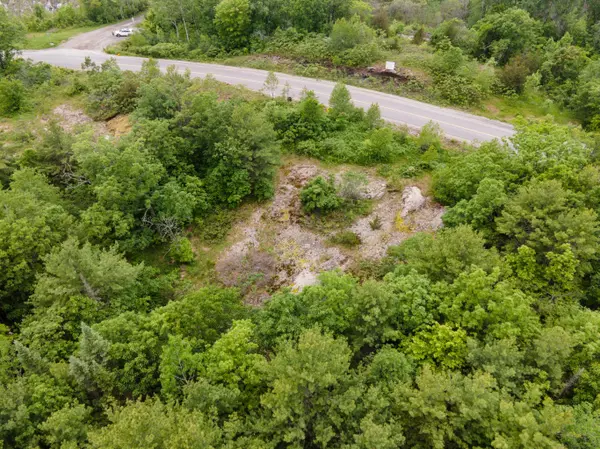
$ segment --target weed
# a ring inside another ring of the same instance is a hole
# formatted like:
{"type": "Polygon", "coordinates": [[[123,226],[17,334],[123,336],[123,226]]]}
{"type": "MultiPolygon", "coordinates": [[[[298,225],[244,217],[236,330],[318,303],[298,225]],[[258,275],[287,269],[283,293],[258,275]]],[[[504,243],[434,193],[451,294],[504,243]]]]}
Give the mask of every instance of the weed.
{"type": "Polygon", "coordinates": [[[380,217],[378,215],[374,215],[376,216],[369,222],[370,227],[373,231],[377,230],[380,230],[382,226],[382,222],[380,217]]]}
{"type": "Polygon", "coordinates": [[[357,246],[361,243],[361,239],[356,233],[349,231],[343,231],[333,235],[330,239],[330,243],[341,245],[347,247],[353,247],[357,246]]]}

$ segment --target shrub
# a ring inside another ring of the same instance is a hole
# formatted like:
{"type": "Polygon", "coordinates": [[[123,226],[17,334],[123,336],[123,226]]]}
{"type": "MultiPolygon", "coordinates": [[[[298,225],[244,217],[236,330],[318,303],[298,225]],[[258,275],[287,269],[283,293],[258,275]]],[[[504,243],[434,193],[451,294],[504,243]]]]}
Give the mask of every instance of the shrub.
{"type": "Polygon", "coordinates": [[[235,216],[232,211],[221,209],[217,209],[216,211],[206,217],[196,219],[197,231],[200,238],[207,243],[219,243],[226,237],[232,227],[235,216]]]}
{"type": "Polygon", "coordinates": [[[90,66],[92,73],[89,78],[90,82],[90,92],[88,98],[88,112],[95,120],[107,120],[119,114],[131,112],[134,108],[137,100],[139,81],[139,76],[131,72],[122,72],[117,65],[115,60],[111,59],[103,63],[100,70],[93,64],[85,66],[90,66]]]}
{"type": "Polygon", "coordinates": [[[189,263],[193,261],[194,257],[193,248],[190,240],[184,237],[177,237],[172,243],[170,247],[170,254],[174,261],[180,263],[189,263]]]}
{"type": "Polygon", "coordinates": [[[441,149],[441,145],[443,133],[439,125],[433,122],[429,122],[422,128],[419,135],[417,139],[417,143],[421,151],[425,152],[433,147],[437,150],[441,149]]]}
{"type": "Polygon", "coordinates": [[[416,45],[419,45],[423,43],[425,39],[425,31],[423,27],[420,27],[413,36],[412,43],[416,45]]]}
{"type": "Polygon", "coordinates": [[[480,86],[473,84],[472,81],[463,76],[455,75],[457,76],[448,76],[440,77],[436,82],[435,89],[442,98],[453,104],[460,105],[471,105],[479,103],[484,96],[483,92],[480,86]]]}
{"type": "Polygon", "coordinates": [[[444,22],[437,27],[433,32],[430,41],[431,45],[436,48],[446,40],[449,40],[452,45],[468,51],[473,47],[475,38],[474,33],[470,31],[462,20],[455,18],[444,22]]]}
{"type": "Polygon", "coordinates": [[[300,198],[304,209],[310,213],[312,212],[327,213],[339,208],[342,204],[342,200],[337,194],[337,190],[335,186],[334,178],[332,176],[327,180],[320,176],[310,181],[302,190],[300,193],[300,198]]]}
{"type": "Polygon", "coordinates": [[[340,54],[333,57],[334,64],[350,66],[352,67],[367,66],[381,58],[381,53],[376,42],[371,42],[369,43],[361,44],[345,51],[340,54]]]}
{"type": "Polygon", "coordinates": [[[391,162],[394,153],[393,138],[393,133],[391,129],[387,128],[380,128],[374,130],[369,134],[367,139],[363,143],[360,154],[360,159],[358,162],[365,164],[391,162]]]}
{"type": "Polygon", "coordinates": [[[349,231],[344,231],[337,233],[330,238],[330,240],[332,243],[348,247],[353,247],[359,245],[361,241],[360,237],[356,233],[349,231]]]}
{"type": "Polygon", "coordinates": [[[17,80],[13,80],[6,78],[2,78],[0,81],[0,115],[6,116],[18,113],[20,111],[24,108],[26,100],[26,93],[25,88],[22,82],[17,80]]]}
{"type": "Polygon", "coordinates": [[[500,72],[499,75],[500,80],[505,87],[517,93],[522,93],[526,82],[529,75],[533,73],[532,68],[528,62],[527,58],[521,54],[510,59],[509,61],[500,72]]]}
{"type": "Polygon", "coordinates": [[[334,24],[329,41],[331,49],[336,52],[342,52],[360,45],[372,42],[375,38],[375,32],[356,17],[350,20],[340,19],[334,24]]]}

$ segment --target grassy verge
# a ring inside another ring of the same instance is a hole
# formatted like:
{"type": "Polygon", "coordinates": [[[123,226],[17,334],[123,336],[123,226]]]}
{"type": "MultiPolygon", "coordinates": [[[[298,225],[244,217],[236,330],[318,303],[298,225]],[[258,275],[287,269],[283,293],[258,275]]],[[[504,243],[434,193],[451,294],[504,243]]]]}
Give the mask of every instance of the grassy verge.
{"type": "Polygon", "coordinates": [[[91,31],[107,26],[107,24],[97,24],[97,25],[77,27],[73,27],[64,29],[41,32],[28,33],[22,47],[25,50],[38,50],[56,47],[76,35],[91,31]]]}

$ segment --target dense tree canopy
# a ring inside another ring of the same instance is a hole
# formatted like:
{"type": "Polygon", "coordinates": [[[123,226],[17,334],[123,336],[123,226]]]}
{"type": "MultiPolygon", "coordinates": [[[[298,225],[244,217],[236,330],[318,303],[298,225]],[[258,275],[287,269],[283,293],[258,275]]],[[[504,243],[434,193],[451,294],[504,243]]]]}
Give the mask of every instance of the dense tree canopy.
{"type": "MultiPolygon", "coordinates": [[[[96,121],[127,122],[123,136],[110,135],[89,125],[66,130],[57,122],[45,121],[31,134],[18,128],[32,115],[18,108],[5,113],[10,132],[0,140],[0,443],[4,449],[35,448],[328,448],[341,449],[450,448],[597,449],[600,436],[600,251],[600,172],[598,135],[571,125],[559,125],[548,119],[519,124],[513,138],[471,146],[446,143],[431,123],[417,137],[383,122],[377,105],[365,110],[354,106],[347,87],[337,84],[326,109],[312,91],[291,102],[271,74],[269,96],[167,70],[163,74],[154,60],[145,63],[139,75],[123,71],[111,60],[98,67],[87,60],[83,71],[70,72],[13,60],[0,81],[18,85],[34,108],[45,95],[83,105],[96,121]],[[226,239],[233,222],[243,225],[246,216],[272,234],[276,219],[290,224],[291,233],[307,233],[344,258],[317,276],[315,284],[301,288],[283,266],[273,282],[272,254],[285,252],[307,266],[296,249],[263,243],[263,236],[241,225],[226,239]],[[406,223],[398,192],[408,185],[426,186],[444,227],[434,232],[421,232],[406,223]],[[383,257],[362,258],[361,247],[341,244],[361,242],[356,223],[382,233],[381,204],[395,233],[383,257]],[[249,266],[250,274],[233,282],[218,276],[213,263],[233,241],[241,233],[243,250],[230,264],[235,274],[249,266]],[[395,200],[379,204],[365,188],[373,177],[385,177],[382,189],[395,200]],[[302,171],[288,184],[277,183],[299,160],[302,171]],[[273,214],[273,203],[285,202],[281,216],[273,214]],[[258,300],[253,295],[260,282],[267,286],[258,300]]],[[[534,88],[578,111],[588,130],[598,129],[598,63],[569,20],[549,31],[543,12],[533,4],[480,3],[481,17],[448,0],[435,5],[449,19],[458,14],[472,23],[448,20],[432,38],[435,49],[426,65],[443,97],[457,103],[485,95],[486,77],[497,63],[511,75],[526,67],[522,95],[534,88]],[[483,70],[473,58],[490,59],[483,70]]],[[[372,30],[366,5],[339,1],[193,1],[152,2],[144,36],[158,45],[186,45],[186,52],[201,49],[216,35],[227,52],[250,50],[258,38],[291,39],[299,46],[309,42],[348,61],[391,36],[372,30]]],[[[404,15],[419,16],[417,1],[390,4],[404,15]]],[[[577,8],[575,22],[587,16],[577,8]]]]}

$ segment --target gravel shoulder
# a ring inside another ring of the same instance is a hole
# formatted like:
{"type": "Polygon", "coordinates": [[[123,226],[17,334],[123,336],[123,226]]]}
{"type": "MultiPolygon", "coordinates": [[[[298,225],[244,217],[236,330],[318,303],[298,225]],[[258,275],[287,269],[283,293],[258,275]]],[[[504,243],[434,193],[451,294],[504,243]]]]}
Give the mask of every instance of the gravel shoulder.
{"type": "Polygon", "coordinates": [[[140,16],[115,24],[110,25],[93,31],[75,36],[59,46],[58,48],[68,49],[87,50],[102,51],[109,46],[117,43],[124,38],[119,38],[112,35],[112,32],[121,28],[136,26],[142,22],[144,16],[140,16]]]}

